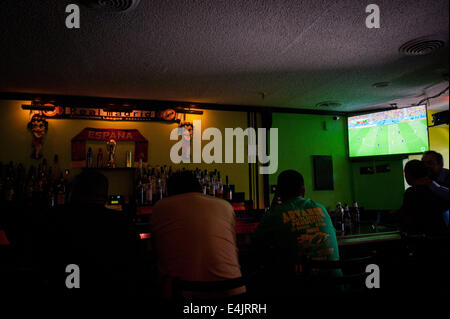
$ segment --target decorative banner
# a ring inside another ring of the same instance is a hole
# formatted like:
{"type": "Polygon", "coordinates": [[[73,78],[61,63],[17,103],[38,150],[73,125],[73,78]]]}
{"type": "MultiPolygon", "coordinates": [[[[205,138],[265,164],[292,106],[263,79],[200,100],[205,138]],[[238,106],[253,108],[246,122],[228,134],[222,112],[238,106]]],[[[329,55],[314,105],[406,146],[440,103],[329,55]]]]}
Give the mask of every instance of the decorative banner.
{"type": "Polygon", "coordinates": [[[109,129],[85,128],[71,140],[72,156],[72,165],[75,167],[83,167],[86,162],[86,141],[102,141],[106,142],[112,140],[117,142],[126,141],[130,141],[135,142],[135,161],[137,161],[141,158],[146,163],[148,159],[148,141],[137,129],[109,129]]]}
{"type": "Polygon", "coordinates": [[[96,120],[119,121],[162,121],[179,123],[183,117],[183,113],[179,113],[172,109],[168,109],[160,111],[138,110],[130,110],[123,112],[118,112],[106,110],[102,108],[88,108],[55,106],[54,111],[33,111],[34,113],[39,114],[44,118],[53,119],[85,119],[96,120]]]}

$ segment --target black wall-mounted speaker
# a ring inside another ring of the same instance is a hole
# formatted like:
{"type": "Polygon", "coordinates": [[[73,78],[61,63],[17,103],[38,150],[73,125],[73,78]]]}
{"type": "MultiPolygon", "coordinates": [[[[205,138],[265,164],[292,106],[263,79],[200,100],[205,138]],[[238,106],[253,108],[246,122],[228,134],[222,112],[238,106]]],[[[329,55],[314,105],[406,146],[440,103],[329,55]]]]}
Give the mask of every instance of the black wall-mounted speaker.
{"type": "Polygon", "coordinates": [[[313,156],[314,176],[314,190],[334,190],[334,180],[332,160],[332,156],[313,156]]]}
{"type": "Polygon", "coordinates": [[[445,111],[444,111],[432,114],[434,126],[444,124],[449,124],[449,111],[447,110],[445,111]]]}

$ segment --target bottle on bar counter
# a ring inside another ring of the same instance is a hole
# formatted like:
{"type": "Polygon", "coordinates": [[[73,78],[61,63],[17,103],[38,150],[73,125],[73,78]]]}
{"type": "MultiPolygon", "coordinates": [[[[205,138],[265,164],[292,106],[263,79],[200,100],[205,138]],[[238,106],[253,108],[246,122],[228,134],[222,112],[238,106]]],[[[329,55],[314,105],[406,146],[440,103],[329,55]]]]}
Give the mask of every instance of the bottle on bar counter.
{"type": "Polygon", "coordinates": [[[350,205],[346,204],[344,206],[344,233],[347,234],[351,233],[351,224],[352,226],[351,218],[352,220],[351,216],[349,206],[350,205]]]}
{"type": "Polygon", "coordinates": [[[335,218],[334,223],[336,230],[340,230],[341,228],[342,212],[341,207],[342,209],[342,205],[341,202],[338,202],[336,206],[335,214],[335,218]]]}
{"type": "Polygon", "coordinates": [[[151,205],[153,202],[153,189],[152,180],[150,174],[148,174],[147,179],[145,186],[145,202],[147,205],[151,205]]]}
{"type": "Polygon", "coordinates": [[[144,205],[144,186],[140,177],[138,182],[137,189],[137,195],[136,202],[137,200],[137,205],[144,205]]]}
{"type": "Polygon", "coordinates": [[[28,172],[27,180],[25,190],[25,203],[27,206],[31,206],[33,201],[35,185],[35,178],[36,174],[35,167],[31,165],[28,172]]]}
{"type": "Polygon", "coordinates": [[[127,151],[126,154],[126,166],[124,167],[131,168],[133,167],[133,162],[132,153],[131,151],[127,151]]]}
{"type": "Polygon", "coordinates": [[[89,146],[88,151],[86,157],[86,167],[88,168],[92,168],[93,162],[93,154],[91,146],[90,148],[89,146]]]}
{"type": "Polygon", "coordinates": [[[227,175],[226,178],[226,184],[223,188],[223,195],[225,200],[231,201],[233,196],[232,191],[232,189],[230,185],[229,184],[229,179],[227,175]]]}
{"type": "Polygon", "coordinates": [[[62,173],[60,173],[60,177],[56,185],[56,205],[60,206],[65,205],[66,199],[65,201],[66,195],[66,182],[64,178],[62,173]]]}
{"type": "Polygon", "coordinates": [[[359,224],[360,222],[360,213],[358,205],[358,204],[355,200],[354,205],[354,211],[353,218],[355,223],[359,224]]]}
{"type": "Polygon", "coordinates": [[[355,200],[354,205],[353,222],[354,232],[355,234],[359,234],[360,232],[360,213],[358,205],[358,204],[355,200]]]}
{"type": "Polygon", "coordinates": [[[12,162],[11,161],[8,167],[7,167],[5,179],[4,188],[4,198],[7,202],[11,202],[14,201],[15,197],[14,176],[14,167],[12,162]]]}
{"type": "Polygon", "coordinates": [[[218,172],[217,179],[217,185],[216,196],[219,198],[223,198],[223,188],[222,181],[220,177],[220,172],[218,172]]]}
{"type": "Polygon", "coordinates": [[[102,168],[103,166],[103,153],[102,148],[99,148],[97,154],[97,168],[102,168]]]}

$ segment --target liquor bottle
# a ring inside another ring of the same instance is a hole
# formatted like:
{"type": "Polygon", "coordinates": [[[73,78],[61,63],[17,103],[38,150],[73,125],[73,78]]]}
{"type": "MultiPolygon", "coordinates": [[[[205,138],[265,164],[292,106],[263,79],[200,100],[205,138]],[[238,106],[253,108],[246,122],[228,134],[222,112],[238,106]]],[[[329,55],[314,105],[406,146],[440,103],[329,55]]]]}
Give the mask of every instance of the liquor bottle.
{"type": "Polygon", "coordinates": [[[130,168],[134,167],[133,166],[133,155],[131,151],[127,151],[126,154],[126,163],[125,167],[130,168]]]}
{"type": "Polygon", "coordinates": [[[232,190],[229,184],[229,179],[227,175],[226,177],[226,184],[223,188],[224,199],[228,201],[231,201],[233,196],[232,195],[232,190]]]}
{"type": "Polygon", "coordinates": [[[215,196],[215,186],[216,188],[213,172],[211,172],[208,184],[208,195],[213,196],[215,196]]]}
{"type": "Polygon", "coordinates": [[[4,186],[4,197],[5,201],[10,202],[11,202],[15,199],[14,178],[14,173],[13,164],[11,161],[7,169],[5,181],[4,186]]]}
{"type": "Polygon", "coordinates": [[[16,199],[21,202],[23,201],[25,197],[26,179],[26,171],[22,163],[18,163],[15,183],[16,195],[16,199]]]}
{"type": "Polygon", "coordinates": [[[224,192],[224,191],[221,178],[220,177],[220,172],[218,172],[217,179],[217,185],[216,196],[219,198],[223,198],[224,192]]]}
{"type": "Polygon", "coordinates": [[[56,185],[56,203],[58,206],[62,206],[65,205],[66,199],[66,182],[64,178],[62,173],[60,173],[60,177],[56,185]]]}
{"type": "Polygon", "coordinates": [[[342,206],[341,202],[338,202],[336,206],[335,212],[334,215],[334,225],[337,231],[340,227],[340,222],[342,217],[341,216],[341,206],[342,206]]]}
{"type": "Polygon", "coordinates": [[[137,205],[143,205],[144,203],[144,186],[141,179],[139,179],[137,187],[137,195],[136,202],[137,200],[137,205]]]}
{"type": "Polygon", "coordinates": [[[143,161],[142,157],[139,157],[138,165],[138,169],[139,169],[141,176],[143,173],[143,168],[144,170],[143,161]]]}
{"type": "Polygon", "coordinates": [[[207,195],[208,192],[206,179],[205,178],[205,174],[204,176],[205,172],[203,170],[200,174],[201,178],[200,177],[200,182],[202,189],[202,193],[205,195],[207,195]]]}
{"type": "Polygon", "coordinates": [[[156,193],[157,197],[156,200],[161,200],[163,198],[163,194],[162,181],[161,177],[158,173],[157,180],[156,189],[156,193]]]}
{"type": "Polygon", "coordinates": [[[357,224],[361,223],[360,222],[360,213],[358,205],[358,204],[355,200],[354,205],[354,215],[353,213],[354,221],[357,224]]]}
{"type": "Polygon", "coordinates": [[[97,168],[102,168],[103,166],[103,153],[102,148],[99,148],[97,154],[97,168]]]}
{"type": "Polygon", "coordinates": [[[345,231],[344,213],[344,209],[342,206],[341,202],[338,202],[337,206],[336,207],[336,224],[335,226],[336,230],[340,230],[343,234],[345,231]]]}
{"type": "Polygon", "coordinates": [[[358,205],[358,204],[355,200],[354,205],[354,212],[353,217],[354,223],[353,221],[354,232],[355,234],[359,234],[360,232],[360,213],[358,205]]]}
{"type": "Polygon", "coordinates": [[[344,209],[344,231],[346,234],[351,233],[351,216],[348,204],[345,204],[344,209]]]}
{"type": "Polygon", "coordinates": [[[93,162],[93,154],[92,149],[90,146],[88,149],[86,160],[86,167],[88,168],[92,168],[93,162]]]}
{"type": "Polygon", "coordinates": [[[57,181],[61,174],[61,172],[59,164],[59,159],[58,155],[55,154],[54,157],[52,169],[51,176],[51,180],[53,181],[57,181]]]}
{"type": "Polygon", "coordinates": [[[42,163],[41,170],[42,168],[42,174],[45,175],[45,179],[47,179],[48,175],[48,164],[46,158],[43,158],[42,163]]]}
{"type": "Polygon", "coordinates": [[[55,192],[54,187],[52,182],[49,182],[49,184],[47,188],[47,194],[48,206],[51,207],[55,207],[56,203],[55,192]]]}
{"type": "Polygon", "coordinates": [[[145,191],[145,200],[146,204],[151,205],[153,202],[153,192],[151,176],[149,174],[147,177],[147,181],[145,191]]]}
{"type": "Polygon", "coordinates": [[[34,166],[30,166],[28,173],[25,191],[25,204],[31,206],[33,202],[34,191],[35,187],[35,178],[36,174],[34,166]]]}

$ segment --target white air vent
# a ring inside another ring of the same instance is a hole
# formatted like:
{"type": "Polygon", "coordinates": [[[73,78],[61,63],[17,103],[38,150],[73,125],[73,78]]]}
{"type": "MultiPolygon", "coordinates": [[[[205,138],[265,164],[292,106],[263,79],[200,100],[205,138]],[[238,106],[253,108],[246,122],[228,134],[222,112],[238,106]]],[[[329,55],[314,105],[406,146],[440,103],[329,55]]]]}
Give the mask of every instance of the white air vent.
{"type": "Polygon", "coordinates": [[[404,44],[399,48],[399,52],[400,52],[406,55],[413,55],[413,56],[430,54],[437,51],[446,45],[448,35],[447,37],[440,35],[434,35],[432,36],[422,37],[410,41],[404,44]]]}
{"type": "Polygon", "coordinates": [[[139,4],[140,0],[86,0],[82,1],[86,6],[104,11],[113,12],[122,12],[127,11],[133,9],[139,4]]]}

